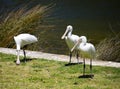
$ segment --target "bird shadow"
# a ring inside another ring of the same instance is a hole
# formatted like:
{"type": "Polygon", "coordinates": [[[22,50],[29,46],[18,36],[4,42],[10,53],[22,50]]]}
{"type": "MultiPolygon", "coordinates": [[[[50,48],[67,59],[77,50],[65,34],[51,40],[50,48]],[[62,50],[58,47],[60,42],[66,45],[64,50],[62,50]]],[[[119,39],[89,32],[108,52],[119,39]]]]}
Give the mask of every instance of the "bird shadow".
{"type": "MultiPolygon", "coordinates": [[[[33,60],[37,60],[35,58],[31,59],[33,58],[25,58],[27,59],[24,58],[19,60],[21,61],[19,62],[21,62],[25,63],[33,60]]],[[[16,61],[17,60],[13,61],[16,62],[16,61]]]]}
{"type": "Polygon", "coordinates": [[[83,64],[83,62],[78,62],[80,63],[69,63],[65,64],[65,66],[69,66],[76,65],[83,64]]]}
{"type": "Polygon", "coordinates": [[[36,59],[28,58],[24,59],[24,58],[19,61],[24,62],[28,62],[36,59]]]}
{"type": "Polygon", "coordinates": [[[95,76],[93,74],[91,75],[82,75],[77,78],[91,78],[91,79],[95,76]]]}

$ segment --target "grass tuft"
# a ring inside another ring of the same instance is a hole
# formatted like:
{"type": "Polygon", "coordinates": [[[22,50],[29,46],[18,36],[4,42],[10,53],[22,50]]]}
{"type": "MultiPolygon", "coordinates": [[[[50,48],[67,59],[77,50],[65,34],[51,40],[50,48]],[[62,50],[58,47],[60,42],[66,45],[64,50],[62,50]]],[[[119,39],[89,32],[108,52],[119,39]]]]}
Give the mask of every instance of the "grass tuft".
{"type": "Polygon", "coordinates": [[[97,59],[109,61],[113,61],[120,62],[120,35],[118,34],[117,36],[109,38],[107,38],[100,42],[98,46],[97,47],[97,59]]]}

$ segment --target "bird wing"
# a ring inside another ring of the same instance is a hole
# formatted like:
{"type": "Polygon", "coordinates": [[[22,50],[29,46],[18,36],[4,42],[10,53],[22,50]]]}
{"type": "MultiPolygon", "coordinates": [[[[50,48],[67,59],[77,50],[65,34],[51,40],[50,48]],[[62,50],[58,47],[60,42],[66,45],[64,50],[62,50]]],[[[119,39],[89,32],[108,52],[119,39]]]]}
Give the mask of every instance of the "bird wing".
{"type": "Polygon", "coordinates": [[[19,43],[21,46],[22,47],[25,45],[30,44],[36,42],[37,42],[37,38],[33,35],[25,33],[21,34],[17,36],[16,37],[17,41],[19,41],[19,43]]]}
{"type": "Polygon", "coordinates": [[[66,42],[70,50],[71,50],[74,45],[75,45],[79,38],[79,36],[73,34],[70,36],[66,36],[65,40],[66,38],[66,42]]]}

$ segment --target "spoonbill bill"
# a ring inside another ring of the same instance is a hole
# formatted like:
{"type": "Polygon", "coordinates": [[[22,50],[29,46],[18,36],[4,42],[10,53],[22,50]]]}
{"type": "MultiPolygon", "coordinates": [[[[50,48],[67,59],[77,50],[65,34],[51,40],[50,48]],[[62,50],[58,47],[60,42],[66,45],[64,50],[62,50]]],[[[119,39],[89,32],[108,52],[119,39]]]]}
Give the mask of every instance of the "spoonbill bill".
{"type": "MultiPolygon", "coordinates": [[[[71,50],[73,46],[76,44],[79,39],[79,36],[72,34],[73,28],[71,25],[68,25],[65,32],[61,38],[61,39],[65,39],[67,45],[69,49],[70,50],[71,50]]],[[[76,57],[79,64],[79,61],[78,56],[79,58],[78,49],[76,48],[75,47],[76,57]]],[[[71,63],[72,53],[71,51],[70,52],[70,56],[69,54],[70,58],[69,63],[71,63]]]]}
{"type": "MultiPolygon", "coordinates": [[[[25,33],[21,34],[20,34],[16,36],[14,36],[14,38],[16,45],[17,55],[17,59],[16,64],[20,64],[20,58],[19,60],[20,50],[21,48],[29,44],[34,43],[38,41],[36,37],[33,35],[25,33]]],[[[24,59],[26,57],[25,50],[23,48],[24,55],[24,59]]]]}
{"type": "Polygon", "coordinates": [[[87,43],[87,38],[85,36],[81,36],[78,41],[71,50],[71,52],[77,47],[79,49],[80,53],[83,58],[84,63],[83,74],[84,77],[85,73],[85,58],[89,58],[90,60],[90,68],[91,76],[93,76],[92,73],[92,59],[94,59],[95,55],[95,50],[96,52],[94,45],[90,43],[87,43]]]}

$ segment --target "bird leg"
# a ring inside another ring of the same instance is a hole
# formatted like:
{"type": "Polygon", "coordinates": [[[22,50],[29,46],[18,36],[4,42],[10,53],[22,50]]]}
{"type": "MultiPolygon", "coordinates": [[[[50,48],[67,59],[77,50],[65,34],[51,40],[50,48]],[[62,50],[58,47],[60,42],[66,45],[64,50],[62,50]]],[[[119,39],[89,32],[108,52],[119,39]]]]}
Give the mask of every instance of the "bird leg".
{"type": "Polygon", "coordinates": [[[20,55],[20,50],[17,50],[17,59],[16,64],[19,65],[20,64],[19,53],[20,55]]]}
{"type": "Polygon", "coordinates": [[[70,56],[69,64],[70,62],[71,64],[72,53],[71,51],[69,56],[70,56]]]}
{"type": "Polygon", "coordinates": [[[82,60],[84,61],[84,65],[82,66],[84,66],[83,71],[83,77],[85,74],[85,58],[82,60]]]}
{"type": "Polygon", "coordinates": [[[85,74],[85,58],[83,60],[84,62],[83,67],[84,65],[83,72],[83,77],[85,74]]]}
{"type": "Polygon", "coordinates": [[[77,50],[77,55],[76,56],[78,64],[79,64],[79,52],[77,50]]]}
{"type": "Polygon", "coordinates": [[[92,59],[90,59],[90,72],[92,76],[92,59]]]}
{"type": "Polygon", "coordinates": [[[26,62],[26,53],[24,49],[23,50],[24,58],[24,62],[26,62]]]}

